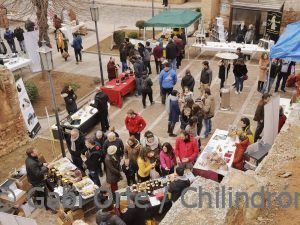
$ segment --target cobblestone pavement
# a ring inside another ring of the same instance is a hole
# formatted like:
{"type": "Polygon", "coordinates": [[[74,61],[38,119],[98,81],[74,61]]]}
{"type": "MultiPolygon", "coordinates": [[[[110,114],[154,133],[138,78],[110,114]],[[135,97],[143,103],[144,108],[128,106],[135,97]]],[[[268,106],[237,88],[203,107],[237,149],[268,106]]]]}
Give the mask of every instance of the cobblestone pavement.
{"type": "MultiPolygon", "coordinates": [[[[232,124],[236,125],[242,115],[250,118],[254,128],[255,124],[252,120],[256,106],[261,96],[256,90],[258,70],[257,61],[254,60],[247,62],[249,79],[244,84],[244,89],[242,94],[238,95],[234,94],[234,90],[231,90],[231,100],[232,110],[228,111],[220,111],[218,106],[220,102],[219,91],[219,85],[217,60],[211,52],[202,56],[198,50],[192,50],[191,56],[196,56],[189,60],[184,59],[181,68],[177,71],[179,80],[175,88],[180,90],[180,82],[186,69],[190,70],[196,81],[196,86],[199,86],[200,72],[202,68],[201,62],[205,59],[209,60],[213,73],[212,92],[216,100],[217,109],[215,117],[213,119],[213,130],[217,128],[226,130],[232,124]]],[[[133,109],[144,117],[147,122],[147,126],[145,130],[152,130],[155,134],[159,136],[162,142],[167,141],[174,143],[175,139],[167,136],[167,116],[164,105],[161,104],[160,100],[158,80],[158,75],[152,74],[155,104],[151,106],[149,104],[145,110],[142,106],[141,97],[129,96],[125,97],[122,109],[112,106],[110,109],[110,124],[115,127],[121,138],[125,141],[128,135],[124,125],[124,119],[128,109],[133,109]]],[[[151,9],[147,8],[134,8],[122,6],[104,5],[100,7],[101,17],[99,25],[100,35],[100,39],[107,37],[118,27],[125,26],[132,29],[138,19],[148,19],[151,15],[151,9]]],[[[83,63],[76,66],[73,52],[71,52],[71,58],[68,62],[64,62],[61,58],[59,54],[55,52],[54,56],[55,70],[60,71],[67,72],[89,76],[99,76],[98,58],[96,54],[83,53],[83,63]]],[[[55,216],[40,210],[36,210],[32,217],[37,219],[39,225],[55,224],[55,216]]],[[[84,49],[96,44],[95,33],[90,31],[87,36],[83,38],[83,43],[84,49]]],[[[47,119],[40,119],[42,126],[42,131],[39,135],[45,138],[50,138],[47,119]]],[[[287,93],[281,93],[283,97],[290,97],[293,91],[287,88],[287,93]]],[[[103,65],[106,69],[106,66],[109,56],[103,56],[103,65]]],[[[228,84],[233,84],[233,75],[231,70],[229,77],[228,84]]],[[[86,17],[88,27],[93,29],[93,23],[86,17]]],[[[90,224],[95,224],[94,220],[94,216],[87,218],[90,224]]],[[[25,79],[33,75],[25,70],[24,73],[25,79]]],[[[90,136],[100,127],[99,123],[89,134],[90,136]]],[[[196,87],[194,95],[198,98],[199,92],[196,87]]],[[[83,101],[86,102],[93,98],[93,95],[83,101]]],[[[52,116],[49,123],[54,123],[54,119],[52,116]]],[[[179,129],[179,123],[175,129],[177,133],[179,129]]],[[[154,72],[154,62],[152,62],[152,68],[154,72]]],[[[204,146],[208,139],[203,141],[204,146]]],[[[102,183],[105,184],[105,179],[102,179],[102,183]]],[[[53,33],[50,38],[53,40],[53,33]]]]}

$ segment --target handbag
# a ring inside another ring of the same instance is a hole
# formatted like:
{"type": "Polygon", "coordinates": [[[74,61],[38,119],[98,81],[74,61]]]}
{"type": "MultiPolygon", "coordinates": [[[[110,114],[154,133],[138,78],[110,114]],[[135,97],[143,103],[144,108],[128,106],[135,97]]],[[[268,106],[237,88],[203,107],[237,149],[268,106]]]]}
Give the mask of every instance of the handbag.
{"type": "Polygon", "coordinates": [[[246,73],[243,77],[243,80],[248,80],[248,75],[246,73]]]}

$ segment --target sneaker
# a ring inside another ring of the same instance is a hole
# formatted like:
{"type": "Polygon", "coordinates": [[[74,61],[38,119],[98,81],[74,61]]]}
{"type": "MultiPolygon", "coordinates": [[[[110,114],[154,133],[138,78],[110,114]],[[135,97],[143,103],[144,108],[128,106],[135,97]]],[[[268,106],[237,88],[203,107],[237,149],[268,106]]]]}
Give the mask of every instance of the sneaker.
{"type": "Polygon", "coordinates": [[[151,105],[155,104],[155,101],[153,101],[152,100],[151,105]]]}
{"type": "Polygon", "coordinates": [[[281,91],[285,93],[287,91],[285,89],[281,89],[281,91]]]}
{"type": "Polygon", "coordinates": [[[242,91],[240,91],[239,94],[242,94],[242,91]]]}
{"type": "Polygon", "coordinates": [[[207,137],[204,135],[200,135],[200,139],[205,139],[207,137]]]}
{"type": "Polygon", "coordinates": [[[143,106],[144,109],[146,109],[146,106],[143,106]]]}
{"type": "Polygon", "coordinates": [[[235,91],[235,94],[239,94],[239,92],[237,91],[235,91]]]}
{"type": "Polygon", "coordinates": [[[172,133],[170,133],[169,136],[172,137],[177,137],[177,135],[172,133]]]}

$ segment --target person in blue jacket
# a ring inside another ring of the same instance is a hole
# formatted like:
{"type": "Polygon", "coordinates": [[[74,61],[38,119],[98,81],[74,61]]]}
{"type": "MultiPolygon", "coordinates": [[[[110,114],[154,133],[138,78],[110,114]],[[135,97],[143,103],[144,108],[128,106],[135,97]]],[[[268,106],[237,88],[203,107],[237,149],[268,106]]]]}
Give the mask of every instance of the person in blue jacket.
{"type": "Polygon", "coordinates": [[[162,104],[165,104],[166,98],[167,95],[171,94],[172,91],[177,81],[177,76],[175,71],[171,68],[169,63],[166,63],[165,67],[164,68],[161,72],[159,78],[159,82],[161,90],[162,102],[162,104]]]}
{"type": "Polygon", "coordinates": [[[76,64],[80,63],[79,62],[79,61],[82,62],[82,55],[81,51],[83,47],[82,46],[82,38],[76,33],[74,33],[73,42],[71,46],[74,48],[75,56],[76,60],[76,64]]]}
{"type": "Polygon", "coordinates": [[[6,30],[4,34],[4,38],[7,42],[12,52],[12,53],[16,53],[17,52],[16,49],[14,38],[15,38],[14,33],[10,30],[8,29],[10,28],[6,28],[6,30]]]}

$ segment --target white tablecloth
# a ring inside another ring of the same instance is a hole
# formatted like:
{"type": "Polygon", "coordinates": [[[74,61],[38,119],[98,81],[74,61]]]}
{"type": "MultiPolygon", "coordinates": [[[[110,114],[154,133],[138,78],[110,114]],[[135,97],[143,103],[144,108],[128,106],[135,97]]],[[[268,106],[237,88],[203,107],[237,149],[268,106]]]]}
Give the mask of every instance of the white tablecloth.
{"type": "MultiPolygon", "coordinates": [[[[131,39],[129,40],[133,45],[137,46],[138,43],[142,43],[145,47],[145,41],[141,40],[135,39],[131,39]]],[[[152,49],[153,50],[156,46],[157,41],[154,41],[151,39],[147,40],[145,40],[150,42],[150,46],[152,49]]],[[[163,44],[163,48],[167,47],[166,46],[166,44],[163,44]]]]}
{"type": "Polygon", "coordinates": [[[259,45],[249,44],[232,43],[214,42],[206,42],[206,46],[205,44],[195,43],[191,46],[193,47],[202,49],[200,50],[203,51],[213,51],[220,52],[218,51],[231,52],[236,52],[236,50],[239,46],[241,48],[241,52],[247,54],[252,54],[256,52],[269,52],[269,49],[264,49],[260,47],[257,46],[259,45]]]}
{"type": "Polygon", "coordinates": [[[229,171],[219,169],[217,170],[212,169],[207,166],[206,162],[206,158],[207,154],[212,152],[217,151],[220,156],[226,160],[225,155],[226,153],[230,153],[231,155],[230,159],[227,163],[228,169],[230,169],[232,165],[234,159],[234,155],[236,147],[234,146],[235,142],[232,138],[228,136],[228,131],[216,129],[214,133],[204,149],[198,158],[195,164],[194,165],[194,169],[205,170],[209,170],[225,176],[228,172],[229,171]],[[222,151],[220,153],[219,148],[219,146],[222,151]]]}
{"type": "Polygon", "coordinates": [[[292,107],[290,104],[290,102],[291,100],[287,98],[280,98],[280,106],[282,106],[284,111],[285,116],[288,117],[290,115],[292,107]]]}
{"type": "Polygon", "coordinates": [[[22,68],[30,65],[32,61],[30,60],[32,59],[20,58],[22,57],[18,58],[16,62],[13,61],[16,59],[10,59],[10,61],[4,64],[8,69],[12,71],[12,72],[22,68]]]}

